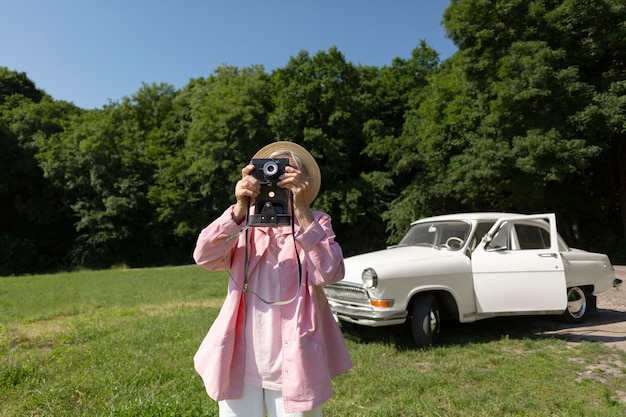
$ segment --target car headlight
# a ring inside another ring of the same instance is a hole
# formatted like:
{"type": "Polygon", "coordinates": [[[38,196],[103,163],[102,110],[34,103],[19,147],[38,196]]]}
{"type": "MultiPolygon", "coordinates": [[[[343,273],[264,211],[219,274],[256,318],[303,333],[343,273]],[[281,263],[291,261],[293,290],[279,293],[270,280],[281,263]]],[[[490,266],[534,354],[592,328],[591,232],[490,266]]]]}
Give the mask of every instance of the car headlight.
{"type": "Polygon", "coordinates": [[[376,288],[378,282],[378,278],[376,273],[374,269],[372,268],[366,268],[362,273],[362,278],[363,284],[365,288],[376,288]]]}

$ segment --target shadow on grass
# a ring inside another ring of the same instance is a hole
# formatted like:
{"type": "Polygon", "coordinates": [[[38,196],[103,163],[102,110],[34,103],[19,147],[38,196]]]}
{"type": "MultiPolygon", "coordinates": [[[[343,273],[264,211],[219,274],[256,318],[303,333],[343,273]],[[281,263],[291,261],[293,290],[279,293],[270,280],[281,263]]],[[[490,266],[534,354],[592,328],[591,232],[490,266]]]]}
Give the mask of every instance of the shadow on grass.
{"type": "MultiPolygon", "coordinates": [[[[516,339],[537,339],[549,337],[575,342],[585,341],[607,343],[622,343],[626,346],[626,312],[606,309],[600,309],[583,322],[574,324],[561,321],[557,316],[517,316],[490,318],[471,323],[462,324],[455,321],[443,321],[442,326],[442,332],[438,346],[454,346],[489,342],[499,340],[505,337],[516,339]]],[[[402,350],[409,349],[416,349],[413,343],[410,327],[406,325],[402,325],[374,328],[342,323],[342,330],[346,338],[355,342],[364,344],[373,343],[391,344],[402,350]]]]}

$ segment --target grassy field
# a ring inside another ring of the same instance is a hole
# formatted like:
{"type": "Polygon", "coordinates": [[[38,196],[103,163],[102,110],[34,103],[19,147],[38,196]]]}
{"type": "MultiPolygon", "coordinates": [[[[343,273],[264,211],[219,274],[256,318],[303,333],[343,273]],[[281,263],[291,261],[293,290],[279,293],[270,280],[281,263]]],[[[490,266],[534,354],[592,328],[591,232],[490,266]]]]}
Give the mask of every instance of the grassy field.
{"type": "MultiPolygon", "coordinates": [[[[217,416],[216,404],[206,396],[200,379],[193,369],[192,357],[218,311],[225,292],[228,277],[222,273],[208,273],[195,266],[160,269],[92,271],[0,279],[0,416],[133,416],[217,416]]],[[[453,325],[440,347],[425,350],[413,349],[405,328],[371,329],[345,335],[355,365],[352,371],[335,379],[335,395],[324,407],[327,416],[625,416],[626,404],[619,402],[617,393],[626,391],[626,353],[592,343],[573,345],[557,339],[530,339],[522,336],[530,318],[492,320],[466,325],[453,325]]]]}

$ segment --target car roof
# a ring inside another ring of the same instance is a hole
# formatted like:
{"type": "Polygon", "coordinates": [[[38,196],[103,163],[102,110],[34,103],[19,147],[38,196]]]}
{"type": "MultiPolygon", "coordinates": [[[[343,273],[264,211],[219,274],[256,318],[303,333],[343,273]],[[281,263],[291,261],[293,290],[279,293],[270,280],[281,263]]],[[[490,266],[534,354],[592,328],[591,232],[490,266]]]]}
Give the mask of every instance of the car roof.
{"type": "Polygon", "coordinates": [[[521,214],[516,213],[496,212],[470,212],[468,213],[458,213],[441,215],[423,218],[415,221],[410,224],[414,224],[428,222],[439,221],[462,220],[497,220],[498,218],[516,216],[524,216],[521,214]]]}

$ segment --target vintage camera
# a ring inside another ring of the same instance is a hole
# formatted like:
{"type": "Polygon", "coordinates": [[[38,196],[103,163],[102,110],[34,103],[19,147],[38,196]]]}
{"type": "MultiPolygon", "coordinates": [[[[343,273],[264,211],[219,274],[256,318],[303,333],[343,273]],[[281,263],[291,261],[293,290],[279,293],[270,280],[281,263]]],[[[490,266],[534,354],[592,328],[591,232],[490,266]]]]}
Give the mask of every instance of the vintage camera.
{"type": "Polygon", "coordinates": [[[289,163],[288,158],[258,158],[251,161],[254,168],[250,175],[254,176],[261,184],[261,190],[259,196],[256,198],[253,213],[248,215],[247,225],[256,227],[261,226],[267,227],[291,225],[291,217],[288,212],[288,208],[290,201],[290,191],[282,188],[275,185],[280,181],[279,177],[285,173],[285,168],[289,163]]]}

